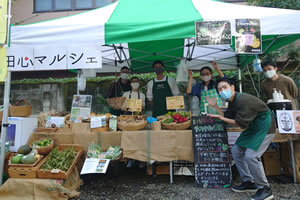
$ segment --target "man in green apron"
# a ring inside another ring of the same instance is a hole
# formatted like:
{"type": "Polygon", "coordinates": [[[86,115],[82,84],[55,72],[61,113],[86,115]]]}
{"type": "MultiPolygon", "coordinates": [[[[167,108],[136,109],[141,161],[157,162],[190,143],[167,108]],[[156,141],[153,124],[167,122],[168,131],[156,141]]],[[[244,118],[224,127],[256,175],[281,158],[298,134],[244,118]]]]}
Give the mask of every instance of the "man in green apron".
{"type": "Polygon", "coordinates": [[[178,96],[179,94],[179,90],[176,83],[175,79],[163,75],[164,69],[164,63],[161,61],[155,61],[152,66],[157,76],[152,80],[148,82],[147,87],[147,97],[150,103],[153,107],[153,111],[152,116],[155,117],[166,114],[167,112],[166,101],[166,97],[171,96],[178,96]]]}
{"type": "Polygon", "coordinates": [[[238,186],[233,186],[232,189],[235,192],[255,192],[257,193],[250,198],[254,200],[268,200],[274,198],[268,183],[261,160],[261,157],[271,143],[276,131],[274,117],[272,116],[270,111],[265,103],[259,99],[249,94],[235,92],[233,84],[226,77],[217,81],[217,89],[222,99],[229,102],[228,108],[225,113],[219,108],[215,99],[207,98],[208,103],[212,106],[216,108],[220,115],[209,114],[210,117],[214,117],[236,126],[240,126],[244,130],[237,140],[231,151],[234,160],[242,180],[242,184],[238,186]]]}
{"type": "MultiPolygon", "coordinates": [[[[223,102],[218,93],[216,89],[216,84],[214,80],[212,79],[212,75],[213,73],[211,68],[207,66],[205,66],[201,68],[200,73],[202,81],[201,82],[196,84],[192,87],[193,78],[192,71],[193,70],[189,70],[188,75],[189,78],[187,90],[186,89],[187,94],[191,95],[192,96],[197,96],[200,104],[200,113],[205,112],[209,113],[216,114],[216,113],[213,108],[212,111],[206,107],[207,104],[206,97],[214,98],[217,99],[217,105],[221,107],[223,103],[223,102]]],[[[213,68],[217,71],[221,79],[225,76],[220,69],[217,64],[215,60],[212,63],[213,68]]]]}
{"type": "MultiPolygon", "coordinates": [[[[128,80],[129,76],[129,68],[125,66],[121,68],[120,73],[120,77],[118,81],[114,82],[112,86],[108,91],[107,98],[122,97],[124,92],[130,91],[131,89],[131,82],[128,80]]],[[[114,115],[118,116],[122,113],[121,109],[117,110],[114,109],[110,107],[110,108],[109,112],[114,115]]]]}

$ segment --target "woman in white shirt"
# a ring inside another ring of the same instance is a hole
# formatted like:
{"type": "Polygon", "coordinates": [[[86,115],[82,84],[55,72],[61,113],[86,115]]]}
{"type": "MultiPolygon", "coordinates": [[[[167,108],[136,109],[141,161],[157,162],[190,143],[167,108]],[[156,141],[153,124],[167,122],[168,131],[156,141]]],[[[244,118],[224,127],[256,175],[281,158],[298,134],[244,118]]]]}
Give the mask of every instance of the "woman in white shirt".
{"type": "Polygon", "coordinates": [[[138,77],[132,77],[131,80],[131,90],[124,93],[123,96],[124,97],[126,97],[126,100],[123,105],[121,109],[127,113],[125,114],[131,114],[130,110],[126,110],[126,104],[128,99],[141,99],[142,101],[142,110],[144,110],[145,106],[145,95],[141,92],[139,90],[140,82],[138,77]]]}

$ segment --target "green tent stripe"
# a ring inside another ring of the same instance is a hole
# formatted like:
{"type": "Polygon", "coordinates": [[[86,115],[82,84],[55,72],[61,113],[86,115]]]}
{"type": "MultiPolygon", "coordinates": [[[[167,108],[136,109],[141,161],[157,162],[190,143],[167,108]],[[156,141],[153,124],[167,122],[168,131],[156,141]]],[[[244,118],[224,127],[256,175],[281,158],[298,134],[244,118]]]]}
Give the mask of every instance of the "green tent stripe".
{"type": "Polygon", "coordinates": [[[129,43],[128,46],[130,50],[129,52],[131,61],[131,69],[136,72],[143,72],[148,71],[146,72],[152,71],[152,62],[155,60],[160,60],[164,61],[166,70],[176,70],[176,66],[181,57],[182,59],[184,48],[183,50],[184,43],[184,39],[172,39],[174,40],[153,41],[149,42],[145,42],[129,43]]]}
{"type": "Polygon", "coordinates": [[[195,21],[203,21],[202,17],[194,7],[191,0],[137,0],[121,0],[108,21],[105,25],[105,43],[109,44],[150,41],[192,37],[195,35],[194,24],[195,21]]]}

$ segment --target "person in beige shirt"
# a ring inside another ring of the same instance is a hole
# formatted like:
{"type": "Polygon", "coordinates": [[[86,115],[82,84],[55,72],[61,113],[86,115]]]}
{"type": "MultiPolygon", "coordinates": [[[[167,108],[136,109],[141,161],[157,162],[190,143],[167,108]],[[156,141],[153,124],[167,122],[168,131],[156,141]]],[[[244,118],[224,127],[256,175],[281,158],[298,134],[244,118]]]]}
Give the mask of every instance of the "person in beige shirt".
{"type": "Polygon", "coordinates": [[[294,81],[289,77],[282,74],[278,74],[277,71],[278,70],[277,65],[272,61],[268,60],[264,62],[263,61],[262,66],[266,79],[262,81],[261,85],[262,91],[262,95],[266,97],[267,99],[265,100],[272,99],[273,88],[276,88],[277,91],[281,91],[281,92],[284,97],[284,99],[288,99],[291,101],[292,105],[292,109],[295,110],[297,109],[297,103],[298,89],[294,81]]]}

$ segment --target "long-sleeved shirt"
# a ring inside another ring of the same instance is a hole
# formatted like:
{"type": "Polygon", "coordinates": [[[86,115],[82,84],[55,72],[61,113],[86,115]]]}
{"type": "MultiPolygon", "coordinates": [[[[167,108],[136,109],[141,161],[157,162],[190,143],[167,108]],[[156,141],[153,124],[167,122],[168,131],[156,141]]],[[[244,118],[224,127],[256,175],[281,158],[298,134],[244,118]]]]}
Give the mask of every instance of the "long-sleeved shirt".
{"type": "MultiPolygon", "coordinates": [[[[232,119],[234,119],[237,124],[243,129],[248,128],[249,124],[257,117],[258,113],[267,111],[268,110],[268,106],[261,100],[249,94],[245,93],[240,93],[236,92],[233,101],[229,103],[227,110],[224,114],[224,117],[232,119]]],[[[276,128],[274,119],[272,117],[272,122],[271,126],[269,130],[269,133],[275,133],[276,128]]]]}
{"type": "Polygon", "coordinates": [[[262,90],[262,94],[266,96],[268,99],[272,99],[272,93],[274,92],[273,88],[276,88],[277,91],[281,91],[285,99],[289,99],[291,101],[293,110],[296,110],[297,108],[296,100],[295,100],[298,95],[298,89],[296,85],[293,80],[289,77],[282,74],[280,74],[278,78],[274,82],[273,80],[268,78],[262,81],[261,86],[262,90]]]}
{"type": "MultiPolygon", "coordinates": [[[[176,80],[174,78],[170,77],[168,77],[168,82],[173,94],[173,96],[178,96],[179,94],[179,89],[176,83],[176,80]]],[[[150,102],[153,98],[153,94],[152,92],[153,86],[153,80],[152,80],[148,82],[147,87],[147,97],[150,102]]],[[[161,80],[157,80],[155,77],[155,82],[161,82],[166,81],[166,76],[163,76],[165,77],[161,80]]]]}

